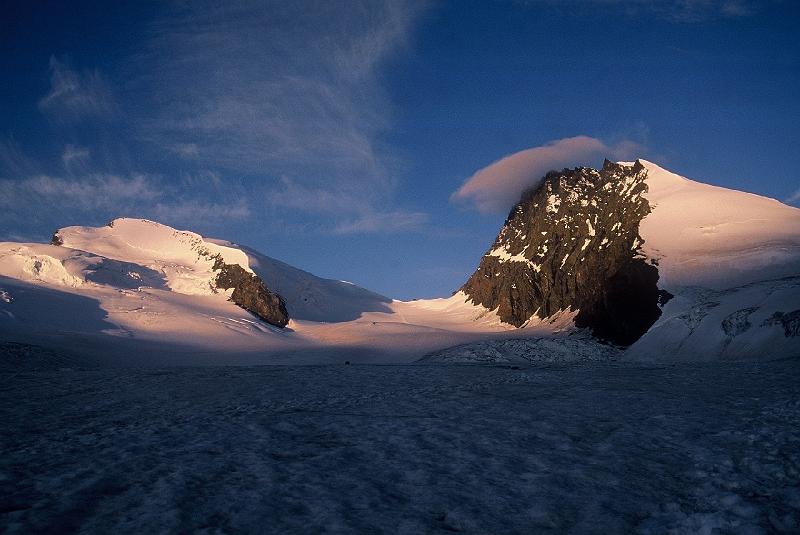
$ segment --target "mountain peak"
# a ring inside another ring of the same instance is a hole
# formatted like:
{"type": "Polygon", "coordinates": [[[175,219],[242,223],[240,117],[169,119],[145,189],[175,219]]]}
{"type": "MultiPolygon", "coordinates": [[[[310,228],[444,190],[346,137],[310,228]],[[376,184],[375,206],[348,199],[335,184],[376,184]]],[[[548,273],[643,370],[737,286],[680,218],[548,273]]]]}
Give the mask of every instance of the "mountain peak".
{"type": "Polygon", "coordinates": [[[288,315],[283,299],[269,289],[263,280],[250,269],[248,255],[239,248],[220,244],[204,238],[198,233],[180,230],[148,219],[116,218],[103,227],[67,227],[57,230],[51,242],[64,247],[93,253],[109,259],[134,263],[163,274],[167,286],[174,292],[190,295],[216,295],[230,290],[230,300],[274,326],[283,327],[288,323],[288,315]]]}
{"type": "Polygon", "coordinates": [[[619,344],[631,344],[661,315],[657,303],[667,295],[657,289],[658,271],[644,261],[638,250],[643,242],[638,231],[639,223],[651,210],[643,194],[647,191],[646,172],[642,164],[624,165],[606,160],[601,170],[584,167],[549,173],[538,187],[530,191],[513,209],[490,250],[484,255],[478,268],[462,289],[474,302],[492,310],[497,309],[502,320],[519,327],[535,318],[544,319],[566,311],[574,312],[576,326],[591,328],[598,336],[619,344]]]}
{"type": "Polygon", "coordinates": [[[519,327],[567,311],[575,315],[575,325],[589,327],[597,335],[615,343],[630,344],[646,331],[661,314],[659,306],[672,294],[688,287],[702,286],[713,289],[724,289],[762,280],[796,275],[800,270],[800,210],[760,196],[704,184],[680,176],[644,159],[616,163],[606,159],[601,170],[584,167],[548,173],[540,184],[526,192],[511,211],[496,240],[462,290],[475,303],[497,311],[502,320],[519,327]]]}

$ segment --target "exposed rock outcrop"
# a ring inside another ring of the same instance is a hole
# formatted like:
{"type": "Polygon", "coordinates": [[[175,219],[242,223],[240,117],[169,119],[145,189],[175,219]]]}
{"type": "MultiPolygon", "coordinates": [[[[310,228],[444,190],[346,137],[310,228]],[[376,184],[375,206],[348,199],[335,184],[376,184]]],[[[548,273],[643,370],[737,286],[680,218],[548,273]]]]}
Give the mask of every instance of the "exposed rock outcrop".
{"type": "Polygon", "coordinates": [[[763,322],[762,326],[780,325],[783,327],[785,337],[796,337],[800,336],[800,309],[788,313],[776,312],[767,320],[763,322]]]}
{"type": "Polygon", "coordinates": [[[513,208],[492,247],[483,257],[477,270],[461,289],[476,303],[497,311],[502,320],[519,327],[525,325],[532,317],[547,318],[561,311],[578,311],[574,321],[578,327],[588,327],[599,338],[619,345],[629,345],[641,336],[661,315],[660,306],[671,296],[657,287],[658,269],[638,252],[643,242],[639,232],[639,223],[651,210],[645,196],[647,171],[639,161],[632,166],[616,164],[606,160],[601,170],[583,167],[548,173],[539,186],[524,193],[519,203],[513,208]]]}
{"type": "Polygon", "coordinates": [[[232,302],[272,325],[282,328],[288,324],[289,318],[284,300],[277,294],[270,291],[258,276],[245,270],[242,266],[235,264],[226,264],[221,257],[217,257],[214,264],[213,269],[219,272],[215,280],[215,284],[218,289],[234,289],[231,298],[232,302]]]}

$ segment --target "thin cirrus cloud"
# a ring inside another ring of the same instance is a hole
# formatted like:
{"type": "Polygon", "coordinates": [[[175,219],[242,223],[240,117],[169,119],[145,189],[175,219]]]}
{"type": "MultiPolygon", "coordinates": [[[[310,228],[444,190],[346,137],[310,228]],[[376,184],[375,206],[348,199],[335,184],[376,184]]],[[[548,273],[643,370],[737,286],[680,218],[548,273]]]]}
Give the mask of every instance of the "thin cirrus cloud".
{"type": "Polygon", "coordinates": [[[429,220],[428,213],[394,209],[380,210],[368,203],[361,202],[357,197],[345,192],[308,187],[283,177],[279,186],[267,201],[274,207],[280,206],[284,209],[300,210],[334,218],[336,223],[325,230],[333,234],[343,235],[349,234],[396,233],[421,231],[429,220]]]}
{"type": "Polygon", "coordinates": [[[117,109],[109,84],[98,70],[79,72],[73,69],[64,61],[59,60],[54,55],[50,60],[49,66],[50,74],[50,88],[47,94],[39,101],[38,106],[41,111],[62,119],[74,120],[84,118],[95,118],[108,117],[114,115],[117,109]]]}
{"type": "Polygon", "coordinates": [[[660,18],[679,23],[700,23],[717,19],[729,19],[746,17],[756,14],[766,2],[749,0],[597,0],[522,0],[524,4],[535,5],[549,5],[561,9],[581,10],[614,9],[631,16],[644,15],[660,18]]]}
{"type": "Polygon", "coordinates": [[[30,176],[42,172],[37,162],[28,157],[18,144],[12,139],[0,139],[0,177],[9,176],[24,177],[30,176]]]}
{"type": "Polygon", "coordinates": [[[406,232],[418,230],[427,223],[429,218],[428,214],[419,212],[391,211],[384,213],[371,213],[362,215],[353,220],[340,222],[333,230],[333,234],[343,234],[389,232],[406,232]]]}
{"type": "Polygon", "coordinates": [[[48,158],[28,159],[12,140],[0,140],[1,218],[27,221],[26,213],[48,220],[91,221],[124,213],[189,224],[213,214],[215,221],[265,219],[333,234],[419,231],[428,220],[428,215],[396,206],[400,160],[382,140],[391,127],[392,106],[380,76],[388,61],[406,46],[417,20],[426,8],[425,2],[410,0],[355,0],[348,3],[248,1],[226,4],[202,0],[190,3],[164,3],[144,33],[148,38],[126,63],[125,84],[114,85],[114,70],[108,75],[93,67],[75,66],[61,55],[49,58],[49,86],[37,106],[58,128],[79,129],[83,143],[62,146],[59,169],[48,164],[48,158]],[[104,146],[88,144],[101,127],[104,146]],[[130,159],[131,150],[142,156],[130,159]]]}
{"type": "Polygon", "coordinates": [[[634,156],[641,152],[642,148],[639,144],[626,140],[611,146],[596,138],[584,135],[552,141],[542,146],[526,149],[504,157],[474,173],[451,197],[451,201],[470,203],[481,213],[496,213],[508,211],[520,198],[522,192],[538,184],[548,171],[579,165],[588,165],[605,156],[621,159],[634,156]]]}
{"type": "Polygon", "coordinates": [[[78,146],[71,144],[67,144],[62,153],[62,162],[65,168],[69,170],[73,168],[77,165],[83,166],[88,163],[90,156],[90,150],[86,147],[78,146]]]}
{"type": "MultiPolygon", "coordinates": [[[[23,222],[33,224],[46,224],[53,228],[69,222],[82,223],[124,216],[149,218],[168,224],[193,226],[212,219],[218,221],[243,220],[251,217],[251,211],[245,199],[224,199],[220,201],[213,201],[181,192],[181,188],[164,188],[158,177],[139,174],[128,176],[98,173],[89,173],[79,177],[67,176],[36,175],[23,179],[0,179],[0,222],[9,221],[19,225],[23,222]]],[[[203,176],[194,180],[205,180],[203,176]]],[[[185,177],[184,182],[191,180],[185,177]]]]}
{"type": "Polygon", "coordinates": [[[176,144],[168,148],[173,152],[179,156],[186,159],[193,159],[199,157],[199,150],[198,146],[194,143],[176,143],[176,144]]]}
{"type": "Polygon", "coordinates": [[[381,0],[339,3],[319,2],[246,2],[233,6],[210,1],[182,4],[162,16],[151,26],[149,51],[140,58],[148,94],[155,95],[151,108],[155,112],[137,121],[141,137],[186,160],[220,169],[224,176],[246,176],[251,199],[259,199],[274,212],[291,218],[298,210],[326,219],[337,232],[374,232],[395,224],[398,230],[414,229],[423,218],[413,211],[397,211],[392,198],[397,186],[397,158],[381,140],[391,125],[392,107],[379,76],[387,61],[406,46],[416,20],[426,7],[422,2],[381,0]],[[392,211],[395,217],[376,216],[392,211]]]}
{"type": "Polygon", "coordinates": [[[4,191],[4,195],[0,198],[0,204],[8,214],[18,217],[20,208],[25,209],[47,208],[64,209],[79,212],[118,208],[130,208],[134,203],[151,201],[160,197],[161,193],[151,179],[143,175],[128,177],[105,174],[93,174],[78,179],[43,175],[32,176],[21,180],[0,179],[0,190],[4,191]]]}

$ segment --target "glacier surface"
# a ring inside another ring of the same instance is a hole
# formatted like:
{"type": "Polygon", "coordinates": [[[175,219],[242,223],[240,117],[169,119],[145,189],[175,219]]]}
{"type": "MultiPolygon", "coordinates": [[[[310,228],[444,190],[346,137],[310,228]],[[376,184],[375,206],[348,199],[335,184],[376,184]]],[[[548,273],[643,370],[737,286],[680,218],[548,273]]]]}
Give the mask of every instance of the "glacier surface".
{"type": "MultiPolygon", "coordinates": [[[[41,370],[18,368],[1,371],[0,408],[0,532],[172,532],[499,533],[515,532],[616,533],[796,533],[800,527],[800,366],[796,360],[646,366],[601,362],[568,365],[400,366],[352,365],[176,368],[121,370],[79,367],[53,353],[39,355],[41,370]]],[[[24,353],[24,346],[3,348],[24,353]]]]}

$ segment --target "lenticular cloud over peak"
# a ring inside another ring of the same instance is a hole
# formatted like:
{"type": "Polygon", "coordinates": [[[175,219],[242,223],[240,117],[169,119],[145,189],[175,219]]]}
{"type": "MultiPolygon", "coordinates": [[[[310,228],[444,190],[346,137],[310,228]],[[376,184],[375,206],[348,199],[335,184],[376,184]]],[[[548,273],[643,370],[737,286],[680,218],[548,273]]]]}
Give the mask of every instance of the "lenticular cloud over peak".
{"type": "Polygon", "coordinates": [[[630,157],[642,147],[635,142],[624,141],[611,147],[599,139],[583,135],[551,141],[540,146],[527,149],[508,155],[477,171],[451,196],[451,201],[470,202],[479,211],[483,213],[505,212],[518,201],[522,192],[537,185],[548,171],[581,165],[587,165],[606,156],[617,158],[630,157]]]}

